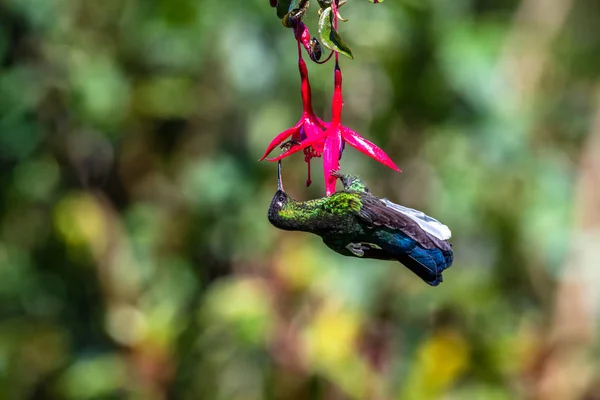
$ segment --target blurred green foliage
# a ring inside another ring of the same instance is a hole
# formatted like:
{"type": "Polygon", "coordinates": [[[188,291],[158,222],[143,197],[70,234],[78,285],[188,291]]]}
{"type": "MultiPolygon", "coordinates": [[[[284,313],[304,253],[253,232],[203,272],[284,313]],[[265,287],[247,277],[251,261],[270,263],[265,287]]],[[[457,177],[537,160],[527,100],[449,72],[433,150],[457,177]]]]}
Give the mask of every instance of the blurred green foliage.
{"type": "MultiPolygon", "coordinates": [[[[293,34],[282,26],[266,0],[222,1],[182,0],[6,0],[0,3],[0,399],[101,399],[443,399],[597,398],[599,362],[586,359],[562,371],[561,380],[549,382],[567,388],[568,397],[543,397],[547,372],[564,364],[548,363],[564,344],[550,337],[572,236],[573,215],[577,213],[575,189],[594,114],[600,65],[599,3],[594,1],[472,0],[395,0],[378,5],[348,0],[340,28],[356,59],[343,61],[345,93],[344,123],[384,148],[404,171],[399,175],[348,148],[341,163],[343,171],[361,174],[376,194],[427,212],[452,227],[455,261],[439,288],[430,288],[397,263],[350,259],[329,252],[316,236],[275,230],[266,220],[266,211],[275,187],[275,165],[256,161],[271,138],[296,121],[301,110],[293,34]]],[[[299,199],[315,198],[325,193],[320,179],[305,190],[305,165],[300,155],[284,163],[285,188],[299,199]]],[[[316,111],[329,118],[333,65],[310,65],[316,111]]],[[[306,22],[315,34],[316,16],[306,22]]],[[[592,287],[597,280],[581,279],[592,287]]]]}

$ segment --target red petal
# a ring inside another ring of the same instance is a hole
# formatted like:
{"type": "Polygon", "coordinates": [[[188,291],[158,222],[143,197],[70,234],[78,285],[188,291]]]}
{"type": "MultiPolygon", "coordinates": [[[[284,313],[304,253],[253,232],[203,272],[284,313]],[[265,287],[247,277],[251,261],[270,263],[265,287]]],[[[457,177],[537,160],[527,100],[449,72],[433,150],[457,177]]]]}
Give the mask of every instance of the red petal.
{"type": "Polygon", "coordinates": [[[343,105],[342,84],[342,74],[337,63],[334,72],[334,90],[332,102],[332,117],[331,124],[340,123],[343,105]]]}
{"type": "Polygon", "coordinates": [[[323,153],[323,167],[325,179],[326,195],[329,196],[333,194],[336,190],[337,177],[331,175],[330,171],[334,170],[336,171],[340,169],[339,162],[340,156],[341,132],[341,127],[334,127],[334,131],[328,130],[329,135],[325,141],[325,145],[323,153]]]}
{"type": "Polygon", "coordinates": [[[358,150],[394,170],[402,172],[385,152],[373,143],[359,135],[359,134],[349,129],[344,127],[343,132],[343,137],[346,142],[358,150]]]}
{"type": "Polygon", "coordinates": [[[322,120],[318,117],[315,116],[316,124],[321,126],[322,128],[327,129],[329,128],[330,125],[331,124],[322,120]]]}
{"type": "MultiPolygon", "coordinates": [[[[308,137],[306,138],[311,138],[317,136],[325,131],[311,121],[307,120],[304,125],[304,131],[308,137]]],[[[312,145],[313,149],[320,155],[323,151],[324,141],[322,142],[317,142],[312,145]]]]}
{"type": "Polygon", "coordinates": [[[286,139],[297,131],[298,131],[301,125],[302,125],[302,121],[299,121],[295,126],[284,131],[277,135],[271,142],[263,155],[259,160],[260,161],[264,160],[269,153],[276,147],[278,146],[286,139]]]}
{"type": "Polygon", "coordinates": [[[293,146],[289,150],[282,154],[276,157],[272,158],[267,158],[267,161],[277,161],[306,148],[310,146],[319,141],[321,141],[327,136],[327,130],[321,134],[312,138],[309,138],[301,142],[301,144],[293,146]]]}
{"type": "Polygon", "coordinates": [[[317,142],[319,143],[315,143],[312,145],[313,149],[313,157],[320,157],[323,152],[324,148],[324,142],[317,142]]]}
{"type": "MultiPolygon", "coordinates": [[[[306,64],[302,58],[300,57],[298,61],[299,70],[301,79],[301,95],[304,113],[309,113],[307,114],[313,115],[312,102],[312,94],[311,89],[308,72],[306,64]]],[[[301,53],[298,54],[301,56],[301,53]]]]}

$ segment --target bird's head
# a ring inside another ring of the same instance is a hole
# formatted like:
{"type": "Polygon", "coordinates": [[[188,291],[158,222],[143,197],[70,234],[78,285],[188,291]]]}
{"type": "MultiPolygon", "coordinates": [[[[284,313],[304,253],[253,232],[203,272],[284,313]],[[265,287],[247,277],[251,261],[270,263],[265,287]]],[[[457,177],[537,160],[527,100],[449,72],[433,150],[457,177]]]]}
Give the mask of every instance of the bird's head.
{"type": "Polygon", "coordinates": [[[268,217],[270,222],[277,227],[281,228],[281,211],[285,210],[286,208],[293,200],[283,189],[281,174],[281,160],[278,163],[278,189],[273,198],[272,199],[268,212],[268,217]]]}

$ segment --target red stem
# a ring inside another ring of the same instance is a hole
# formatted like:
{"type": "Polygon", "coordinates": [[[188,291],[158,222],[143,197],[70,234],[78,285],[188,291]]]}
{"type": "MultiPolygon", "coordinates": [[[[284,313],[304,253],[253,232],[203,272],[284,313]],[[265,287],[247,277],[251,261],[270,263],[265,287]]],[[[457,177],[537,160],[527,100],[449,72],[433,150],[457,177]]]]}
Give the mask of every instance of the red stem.
{"type": "Polygon", "coordinates": [[[302,54],[301,50],[302,46],[301,45],[301,41],[299,35],[298,26],[297,26],[293,29],[295,29],[295,37],[297,41],[298,57],[300,61],[302,58],[302,54]]]}
{"type": "Polygon", "coordinates": [[[298,63],[301,80],[301,93],[304,113],[313,114],[312,103],[312,96],[307,67],[303,59],[301,42],[300,38],[298,34],[298,27],[296,27],[296,34],[298,53],[298,63]]]}
{"type": "Polygon", "coordinates": [[[337,14],[337,9],[338,5],[337,4],[337,0],[333,0],[332,3],[332,12],[334,17],[333,26],[336,31],[338,27],[337,14]]]}
{"type": "Polygon", "coordinates": [[[337,61],[334,68],[334,91],[332,105],[332,117],[331,126],[339,127],[341,124],[341,117],[343,105],[342,82],[342,75],[341,70],[337,61]]]}
{"type": "Polygon", "coordinates": [[[308,77],[308,72],[306,64],[303,59],[299,59],[299,67],[301,79],[301,91],[303,106],[304,113],[312,115],[313,114],[312,103],[312,96],[311,89],[308,77]]]}
{"type": "MultiPolygon", "coordinates": [[[[341,125],[341,116],[343,104],[342,91],[342,75],[341,70],[339,66],[339,52],[335,51],[335,55],[334,78],[334,92],[332,106],[332,126],[341,125]]],[[[337,0],[332,0],[332,11],[334,20],[333,25],[334,29],[337,30],[338,23],[337,14],[337,0]]]]}
{"type": "Polygon", "coordinates": [[[323,64],[329,61],[331,58],[334,52],[333,50],[332,50],[329,55],[325,60],[319,61],[315,61],[315,63],[319,64],[323,64]]]}
{"type": "MultiPolygon", "coordinates": [[[[332,12],[334,20],[333,23],[333,27],[337,32],[338,27],[337,8],[337,0],[333,0],[332,3],[332,12]]],[[[336,51],[335,54],[336,68],[340,69],[337,65],[339,60],[339,52],[336,51]]]]}
{"type": "Polygon", "coordinates": [[[311,178],[311,167],[310,158],[308,158],[306,162],[308,163],[308,175],[306,183],[306,187],[309,187],[311,184],[312,183],[311,178]]]}

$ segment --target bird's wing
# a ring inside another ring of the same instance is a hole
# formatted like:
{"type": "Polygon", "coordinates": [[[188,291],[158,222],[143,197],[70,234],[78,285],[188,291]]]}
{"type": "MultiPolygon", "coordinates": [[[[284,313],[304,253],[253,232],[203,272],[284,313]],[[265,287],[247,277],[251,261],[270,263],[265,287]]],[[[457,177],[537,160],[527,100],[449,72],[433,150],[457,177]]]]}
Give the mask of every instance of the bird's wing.
{"type": "Polygon", "coordinates": [[[385,226],[391,229],[400,231],[423,245],[427,248],[436,247],[444,248],[448,246],[445,241],[450,238],[450,231],[446,226],[416,210],[406,211],[411,209],[400,206],[385,199],[381,199],[374,196],[367,195],[361,198],[362,205],[357,214],[360,219],[369,226],[385,226]]]}
{"type": "Polygon", "coordinates": [[[440,240],[449,240],[451,237],[451,231],[446,225],[418,210],[402,206],[392,202],[385,198],[381,199],[381,200],[386,206],[395,210],[407,216],[417,223],[422,229],[440,240]]]}

